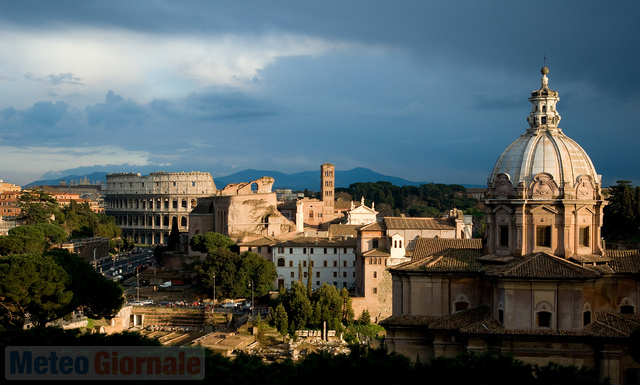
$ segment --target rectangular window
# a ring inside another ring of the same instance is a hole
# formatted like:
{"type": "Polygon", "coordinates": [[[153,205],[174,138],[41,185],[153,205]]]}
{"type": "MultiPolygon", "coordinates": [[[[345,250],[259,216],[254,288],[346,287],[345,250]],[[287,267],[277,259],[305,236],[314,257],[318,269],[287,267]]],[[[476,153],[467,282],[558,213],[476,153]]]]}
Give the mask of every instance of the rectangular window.
{"type": "Polygon", "coordinates": [[[590,246],[589,241],[589,227],[581,227],[579,230],[579,245],[585,247],[586,247],[590,246]]]}
{"type": "Polygon", "coordinates": [[[291,272],[290,274],[291,278],[294,278],[295,277],[294,272],[291,272]]]}
{"type": "Polygon", "coordinates": [[[293,254],[293,248],[289,248],[289,253],[292,254],[293,254]]]}
{"type": "Polygon", "coordinates": [[[333,267],[337,267],[337,261],[333,261],[333,267]]]}
{"type": "Polygon", "coordinates": [[[310,248],[310,254],[314,254],[314,248],[310,248]]]}
{"type": "Polygon", "coordinates": [[[324,250],[324,254],[327,254],[327,248],[324,248],[323,252],[324,250]]]}
{"type": "Polygon", "coordinates": [[[509,245],[509,227],[507,226],[501,225],[503,226],[499,226],[499,245],[502,247],[508,247],[509,245]]]}
{"type": "Polygon", "coordinates": [[[293,267],[293,261],[289,261],[289,267],[293,267]]]}
{"type": "Polygon", "coordinates": [[[336,271],[333,272],[333,277],[337,277],[338,276],[336,271]]]}
{"type": "Polygon", "coordinates": [[[316,272],[316,277],[319,278],[320,278],[320,272],[316,272]]]}
{"type": "Polygon", "coordinates": [[[551,247],[551,226],[538,226],[536,230],[536,246],[545,247],[551,247]]]}
{"type": "Polygon", "coordinates": [[[307,261],[303,261],[303,267],[307,267],[307,261]]]}
{"type": "Polygon", "coordinates": [[[303,254],[306,254],[307,253],[307,249],[305,248],[303,248],[303,254]]]}
{"type": "Polygon", "coordinates": [[[323,267],[327,267],[327,262],[325,259],[323,262],[323,267]]]}
{"type": "Polygon", "coordinates": [[[372,246],[373,248],[377,248],[379,247],[378,242],[379,242],[378,239],[373,239],[372,242],[372,246]]]}

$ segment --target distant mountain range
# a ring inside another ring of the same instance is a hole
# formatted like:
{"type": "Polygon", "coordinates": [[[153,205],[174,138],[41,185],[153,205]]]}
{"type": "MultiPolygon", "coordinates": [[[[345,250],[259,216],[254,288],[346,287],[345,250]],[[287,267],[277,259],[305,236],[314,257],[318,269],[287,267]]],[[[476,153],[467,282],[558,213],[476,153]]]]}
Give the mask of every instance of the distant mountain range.
{"type": "MultiPolygon", "coordinates": [[[[231,183],[249,182],[265,176],[273,177],[275,180],[273,189],[290,189],[296,191],[303,191],[306,189],[312,191],[320,191],[320,170],[308,171],[291,174],[286,174],[275,171],[271,171],[249,169],[226,176],[214,178],[215,186],[220,189],[231,183]]],[[[371,170],[366,168],[359,167],[346,171],[336,171],[336,187],[345,188],[354,183],[361,182],[372,182],[385,181],[397,186],[418,186],[430,182],[416,182],[397,177],[380,174],[371,170]]],[[[94,172],[94,173],[83,175],[69,175],[64,177],[53,179],[35,181],[22,187],[27,188],[35,186],[52,185],[57,185],[63,180],[68,184],[86,179],[94,183],[99,180],[102,183],[106,183],[106,172],[94,172]]],[[[474,187],[485,187],[483,186],[461,184],[467,188],[474,187]]]]}

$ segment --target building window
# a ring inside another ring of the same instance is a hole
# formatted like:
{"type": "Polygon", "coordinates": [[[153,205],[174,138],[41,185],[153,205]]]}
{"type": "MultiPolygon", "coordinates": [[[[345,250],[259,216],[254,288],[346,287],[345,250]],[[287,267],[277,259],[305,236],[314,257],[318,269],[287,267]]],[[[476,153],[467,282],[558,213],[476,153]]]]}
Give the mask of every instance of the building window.
{"type": "Polygon", "coordinates": [[[320,278],[320,272],[316,272],[316,277],[319,278],[320,278]]]}
{"type": "Polygon", "coordinates": [[[587,226],[588,227],[581,227],[579,230],[579,246],[587,247],[590,245],[589,242],[589,229],[591,229],[587,226]]]}
{"type": "Polygon", "coordinates": [[[509,228],[510,227],[502,225],[504,226],[499,226],[499,245],[502,247],[508,247],[509,245],[509,228]]]}
{"type": "Polygon", "coordinates": [[[327,260],[324,260],[323,263],[323,267],[327,267],[327,260]]]}
{"type": "Polygon", "coordinates": [[[289,261],[289,267],[293,267],[293,261],[289,261]]]}
{"type": "Polygon", "coordinates": [[[293,248],[289,248],[289,254],[293,254],[293,248]]]}
{"type": "Polygon", "coordinates": [[[372,292],[373,294],[377,294],[377,287],[373,287],[375,288],[372,288],[372,292]]]}
{"type": "Polygon", "coordinates": [[[305,261],[307,260],[303,261],[303,267],[307,267],[307,261],[305,261]]]}
{"type": "Polygon", "coordinates": [[[303,248],[303,254],[306,254],[307,253],[307,249],[305,248],[303,248]]]}
{"type": "Polygon", "coordinates": [[[538,226],[536,230],[536,245],[542,247],[551,247],[551,226],[538,226]]]}
{"type": "Polygon", "coordinates": [[[585,326],[591,323],[591,311],[585,311],[583,314],[583,326],[585,326]]]}
{"type": "Polygon", "coordinates": [[[552,313],[545,311],[541,311],[536,313],[538,327],[549,328],[551,327],[551,319],[552,313]]]}
{"type": "Polygon", "coordinates": [[[343,278],[346,278],[347,276],[347,272],[345,271],[343,271],[343,278]]]}
{"type": "Polygon", "coordinates": [[[285,265],[285,259],[283,258],[278,258],[277,262],[277,266],[280,267],[284,267],[285,265]]]}
{"type": "Polygon", "coordinates": [[[294,278],[295,277],[294,272],[291,272],[290,274],[291,278],[294,278]]]}
{"type": "Polygon", "coordinates": [[[314,248],[310,248],[310,254],[314,254],[314,248]]]}
{"type": "Polygon", "coordinates": [[[333,267],[337,267],[337,261],[333,261],[333,267]]]}
{"type": "Polygon", "coordinates": [[[336,278],[338,277],[336,276],[338,276],[336,271],[333,272],[333,277],[336,278]]]}
{"type": "Polygon", "coordinates": [[[372,242],[372,246],[373,248],[377,248],[379,247],[378,245],[378,241],[379,243],[378,239],[373,239],[372,242]]]}
{"type": "Polygon", "coordinates": [[[377,277],[377,271],[374,271],[373,274],[373,278],[376,279],[377,277]]]}

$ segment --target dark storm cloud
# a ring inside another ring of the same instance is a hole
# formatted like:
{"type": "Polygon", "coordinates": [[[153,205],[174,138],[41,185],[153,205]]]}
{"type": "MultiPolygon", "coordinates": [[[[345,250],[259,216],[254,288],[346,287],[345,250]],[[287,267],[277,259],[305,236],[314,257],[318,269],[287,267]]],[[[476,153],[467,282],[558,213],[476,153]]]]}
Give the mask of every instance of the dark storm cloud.
{"type": "Polygon", "coordinates": [[[137,126],[144,122],[148,117],[147,111],[145,107],[129,99],[125,99],[121,96],[109,90],[105,98],[105,102],[90,106],[85,107],[85,110],[89,125],[94,126],[100,125],[106,128],[117,129],[122,129],[132,126],[137,126]]]}
{"type": "Polygon", "coordinates": [[[32,107],[27,108],[23,113],[23,120],[26,125],[30,125],[52,127],[56,125],[65,115],[68,108],[68,104],[60,101],[53,103],[49,101],[36,102],[32,107]]]}

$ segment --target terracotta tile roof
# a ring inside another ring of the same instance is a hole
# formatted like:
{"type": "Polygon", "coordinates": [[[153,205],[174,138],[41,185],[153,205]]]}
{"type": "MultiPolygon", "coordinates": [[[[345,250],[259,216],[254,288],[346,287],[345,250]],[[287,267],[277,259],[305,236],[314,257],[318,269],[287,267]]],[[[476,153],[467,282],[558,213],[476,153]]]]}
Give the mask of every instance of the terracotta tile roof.
{"type": "Polygon", "coordinates": [[[415,242],[412,259],[421,259],[446,249],[482,249],[482,240],[478,238],[466,239],[438,238],[428,238],[418,237],[415,242]]]}
{"type": "Polygon", "coordinates": [[[614,338],[627,338],[636,328],[640,327],[640,315],[627,315],[604,312],[598,312],[594,314],[594,321],[582,329],[574,330],[530,329],[506,329],[491,316],[491,308],[487,305],[483,305],[476,308],[466,310],[449,315],[434,316],[403,314],[392,316],[379,323],[386,328],[395,327],[413,327],[424,328],[434,331],[456,331],[463,334],[472,335],[490,334],[507,336],[520,335],[518,336],[581,337],[614,338]]]}
{"type": "Polygon", "coordinates": [[[490,276],[495,276],[503,278],[521,278],[526,279],[530,278],[549,279],[577,279],[594,278],[598,276],[596,272],[561,258],[542,252],[538,252],[527,256],[515,259],[511,262],[503,265],[485,265],[483,271],[490,276]]]}
{"type": "Polygon", "coordinates": [[[363,257],[389,257],[390,255],[391,254],[387,251],[389,250],[381,249],[372,249],[368,251],[364,253],[363,252],[363,257]]]}
{"type": "Polygon", "coordinates": [[[440,317],[436,316],[412,315],[407,313],[403,313],[403,314],[392,316],[379,322],[380,325],[385,326],[389,325],[398,326],[427,326],[434,320],[438,319],[440,317]]]}
{"type": "Polygon", "coordinates": [[[283,241],[282,240],[278,238],[272,237],[262,237],[257,239],[245,242],[239,243],[238,246],[272,246],[279,242],[283,241]]]}
{"type": "Polygon", "coordinates": [[[417,218],[407,217],[385,217],[384,220],[387,229],[422,229],[445,230],[455,230],[455,226],[453,226],[451,220],[438,218],[425,218],[421,217],[417,218]]]}
{"type": "Polygon", "coordinates": [[[640,250],[607,250],[604,255],[612,260],[608,264],[614,272],[619,273],[627,273],[629,274],[640,273],[640,250]]]}
{"type": "Polygon", "coordinates": [[[359,230],[362,231],[384,231],[386,230],[386,226],[384,222],[375,222],[370,224],[362,226],[359,230]]]}
{"type": "Polygon", "coordinates": [[[357,229],[363,225],[355,225],[333,224],[329,225],[329,233],[333,236],[348,236],[357,237],[357,229]]]}
{"type": "Polygon", "coordinates": [[[310,237],[297,237],[295,238],[277,243],[276,246],[285,247],[356,247],[356,238],[338,239],[333,239],[310,237]]]}
{"type": "Polygon", "coordinates": [[[443,273],[450,272],[471,272],[475,273],[479,272],[482,267],[481,263],[476,260],[481,254],[481,250],[477,249],[447,249],[439,252],[429,257],[416,259],[397,265],[389,270],[408,271],[433,272],[443,273]]]}

